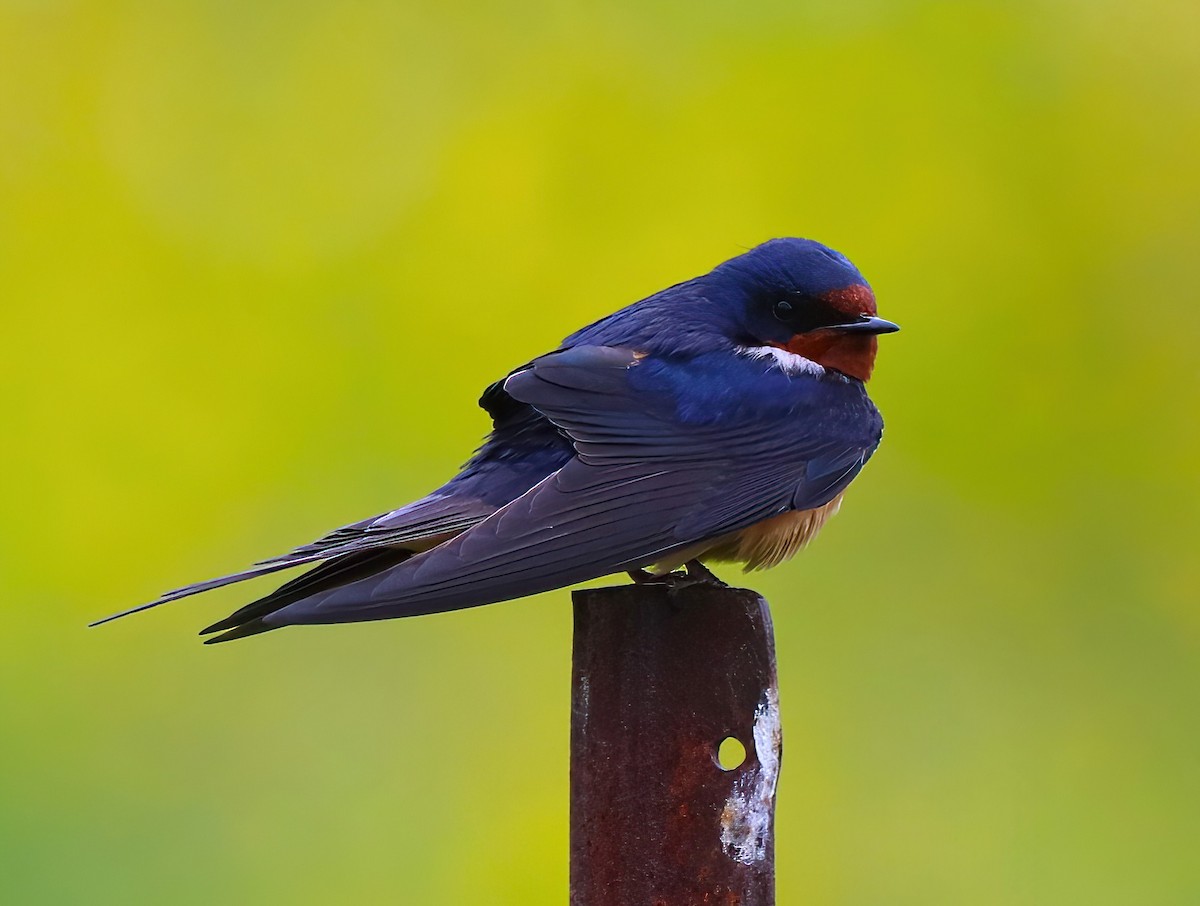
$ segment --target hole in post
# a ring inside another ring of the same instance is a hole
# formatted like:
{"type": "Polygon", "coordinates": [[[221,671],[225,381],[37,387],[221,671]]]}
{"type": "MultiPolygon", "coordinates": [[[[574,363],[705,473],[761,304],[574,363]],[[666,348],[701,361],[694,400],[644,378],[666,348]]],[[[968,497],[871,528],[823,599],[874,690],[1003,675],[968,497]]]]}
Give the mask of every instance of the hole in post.
{"type": "Polygon", "coordinates": [[[731,771],[741,766],[746,760],[746,748],[736,737],[728,736],[720,742],[717,749],[717,764],[723,771],[731,771]]]}

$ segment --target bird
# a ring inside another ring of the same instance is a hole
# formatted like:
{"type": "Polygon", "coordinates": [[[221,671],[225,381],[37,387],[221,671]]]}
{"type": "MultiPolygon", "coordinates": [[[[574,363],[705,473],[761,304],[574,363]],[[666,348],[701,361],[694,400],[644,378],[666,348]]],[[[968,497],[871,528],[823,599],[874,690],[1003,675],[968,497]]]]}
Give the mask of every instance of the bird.
{"type": "Polygon", "coordinates": [[[478,402],[493,421],[488,437],[452,479],[420,500],[341,528],[247,569],[169,591],[157,599],[98,620],[92,626],[236,582],[300,566],[312,568],[201,631],[208,643],[231,641],[288,626],[370,621],[444,612],[519,598],[624,571],[638,582],[717,581],[705,564],[733,561],[748,571],[777,566],[805,546],[837,510],[845,492],[882,441],[883,421],[864,388],[874,369],[878,336],[900,329],[878,315],[873,289],[846,256],[814,240],[777,237],[722,263],[706,274],[671,286],[576,331],[552,351],[525,363],[486,388],[478,402]]]}

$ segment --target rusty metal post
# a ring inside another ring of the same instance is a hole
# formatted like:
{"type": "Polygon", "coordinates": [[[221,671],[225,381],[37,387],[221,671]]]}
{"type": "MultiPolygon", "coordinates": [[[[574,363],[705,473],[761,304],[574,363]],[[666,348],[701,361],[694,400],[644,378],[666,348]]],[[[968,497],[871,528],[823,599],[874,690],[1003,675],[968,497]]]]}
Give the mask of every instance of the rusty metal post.
{"type": "Polygon", "coordinates": [[[641,585],[575,591],[571,743],[570,906],[695,906],[699,904],[774,904],[774,807],[781,743],[772,623],[766,601],[754,592],[706,583],[675,586],[641,585]],[[721,768],[717,747],[730,736],[745,745],[746,761],[731,770],[721,768]]]}

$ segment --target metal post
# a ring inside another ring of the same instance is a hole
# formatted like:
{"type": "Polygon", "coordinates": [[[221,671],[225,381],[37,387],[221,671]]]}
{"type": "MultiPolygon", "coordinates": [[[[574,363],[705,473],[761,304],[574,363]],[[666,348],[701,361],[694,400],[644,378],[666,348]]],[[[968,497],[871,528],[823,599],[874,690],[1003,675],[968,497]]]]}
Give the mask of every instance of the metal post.
{"type": "Polygon", "coordinates": [[[772,626],[767,602],[752,591],[698,583],[673,586],[641,585],[575,591],[571,747],[570,903],[574,906],[694,906],[698,904],[774,904],[774,801],[782,749],[772,626]],[[745,745],[745,762],[730,770],[721,768],[717,747],[730,736],[745,745]]]}

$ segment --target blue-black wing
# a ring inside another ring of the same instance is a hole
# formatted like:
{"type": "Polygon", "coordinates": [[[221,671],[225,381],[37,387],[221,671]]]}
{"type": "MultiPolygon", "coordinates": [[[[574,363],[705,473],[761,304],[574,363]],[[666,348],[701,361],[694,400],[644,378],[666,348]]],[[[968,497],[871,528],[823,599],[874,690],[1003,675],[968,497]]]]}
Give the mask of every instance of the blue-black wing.
{"type": "Polygon", "coordinates": [[[731,351],[678,361],[609,347],[579,347],[547,355],[509,377],[503,388],[512,399],[532,406],[569,437],[576,454],[558,470],[478,524],[441,545],[372,576],[306,597],[238,626],[217,641],[291,624],[362,621],[438,612],[514,598],[653,563],[699,542],[733,532],[780,513],[824,505],[846,487],[878,444],[882,424],[860,383],[788,373],[731,351]]]}

